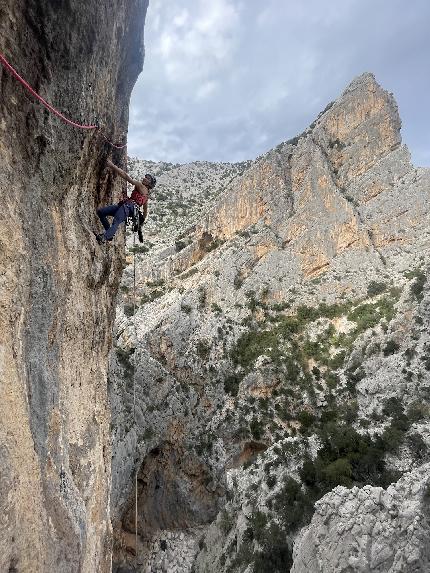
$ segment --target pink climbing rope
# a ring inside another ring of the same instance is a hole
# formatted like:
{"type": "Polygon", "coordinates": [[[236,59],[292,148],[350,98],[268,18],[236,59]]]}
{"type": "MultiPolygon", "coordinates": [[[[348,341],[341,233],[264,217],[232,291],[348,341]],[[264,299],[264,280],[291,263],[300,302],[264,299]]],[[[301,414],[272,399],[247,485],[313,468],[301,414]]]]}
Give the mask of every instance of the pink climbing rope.
{"type": "Polygon", "coordinates": [[[123,148],[128,144],[119,145],[113,144],[104,134],[98,125],[86,125],[77,123],[69,119],[51,105],[30,86],[18,73],[6,59],[2,53],[0,53],[0,61],[2,64],[11,74],[16,79],[48,110],[69,125],[76,128],[88,130],[99,129],[102,136],[112,147],[119,149],[123,148]]]}

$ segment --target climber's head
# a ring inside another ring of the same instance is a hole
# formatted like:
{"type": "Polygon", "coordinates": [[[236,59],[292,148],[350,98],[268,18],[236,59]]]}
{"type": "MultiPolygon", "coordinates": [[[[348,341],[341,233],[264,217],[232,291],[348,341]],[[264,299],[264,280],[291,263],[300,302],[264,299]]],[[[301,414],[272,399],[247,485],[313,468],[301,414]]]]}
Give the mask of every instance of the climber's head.
{"type": "Polygon", "coordinates": [[[145,174],[145,176],[143,180],[142,179],[142,183],[146,186],[151,190],[155,187],[156,183],[156,179],[154,175],[147,173],[149,174],[145,174]]]}

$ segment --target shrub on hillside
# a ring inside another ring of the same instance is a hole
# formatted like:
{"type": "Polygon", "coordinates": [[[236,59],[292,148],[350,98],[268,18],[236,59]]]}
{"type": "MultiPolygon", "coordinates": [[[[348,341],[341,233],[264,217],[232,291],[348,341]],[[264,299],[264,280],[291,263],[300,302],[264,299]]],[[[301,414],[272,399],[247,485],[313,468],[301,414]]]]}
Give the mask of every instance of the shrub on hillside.
{"type": "Polygon", "coordinates": [[[376,296],[376,295],[380,294],[385,291],[387,287],[385,283],[375,281],[371,281],[368,286],[367,289],[367,295],[370,297],[376,296]]]}
{"type": "Polygon", "coordinates": [[[383,349],[384,356],[388,356],[396,353],[399,349],[400,348],[399,344],[395,341],[391,339],[392,340],[387,341],[383,349]]]}

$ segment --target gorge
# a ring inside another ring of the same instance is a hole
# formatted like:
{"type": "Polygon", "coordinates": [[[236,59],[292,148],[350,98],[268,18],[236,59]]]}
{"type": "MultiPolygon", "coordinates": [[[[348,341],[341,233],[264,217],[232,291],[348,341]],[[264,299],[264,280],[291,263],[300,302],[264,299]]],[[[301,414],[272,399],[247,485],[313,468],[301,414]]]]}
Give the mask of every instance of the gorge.
{"type": "Polygon", "coordinates": [[[139,525],[141,570],[178,572],[245,571],[427,571],[428,557],[424,539],[428,531],[429,364],[427,255],[429,236],[429,169],[414,168],[400,136],[400,120],[393,96],[382,89],[370,73],[356,78],[336,101],[331,103],[305,132],[254,160],[236,164],[159,164],[131,159],[128,167],[138,178],[151,169],[159,179],[157,194],[143,247],[129,245],[129,266],[124,270],[110,373],[113,420],[113,484],[122,522],[115,527],[119,562],[124,562],[133,518],[130,453],[137,437],[139,456],[139,525]],[[138,429],[129,424],[132,378],[137,384],[138,429]],[[138,309],[133,316],[132,257],[136,257],[138,309]]]}

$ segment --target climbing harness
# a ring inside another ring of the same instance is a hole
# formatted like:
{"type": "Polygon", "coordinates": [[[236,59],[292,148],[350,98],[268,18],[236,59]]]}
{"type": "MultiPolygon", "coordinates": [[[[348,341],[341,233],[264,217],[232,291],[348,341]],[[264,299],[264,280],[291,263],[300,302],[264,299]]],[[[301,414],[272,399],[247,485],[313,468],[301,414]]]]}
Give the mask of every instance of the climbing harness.
{"type": "Polygon", "coordinates": [[[69,119],[50,104],[31,87],[18,73],[6,59],[2,53],[0,53],[0,61],[4,68],[8,70],[14,78],[26,88],[29,93],[34,97],[49,111],[67,124],[79,129],[90,130],[98,130],[101,135],[109,145],[117,149],[121,149],[126,147],[127,143],[120,145],[112,143],[106,136],[98,124],[79,124],[69,119]]]}
{"type": "Polygon", "coordinates": [[[137,204],[128,200],[129,204],[131,203],[132,207],[132,211],[126,219],[126,226],[130,223],[134,237],[134,243],[135,241],[135,233],[138,233],[139,242],[143,244],[143,236],[141,228],[145,220],[143,215],[140,210],[137,204]]]}
{"type": "MultiPolygon", "coordinates": [[[[133,233],[137,232],[139,223],[139,209],[138,205],[133,202],[129,201],[128,202],[129,206],[131,204],[132,209],[128,216],[126,220],[126,225],[130,224],[132,229],[133,233]]],[[[134,235],[134,239],[135,241],[135,237],[134,235]]]]}

